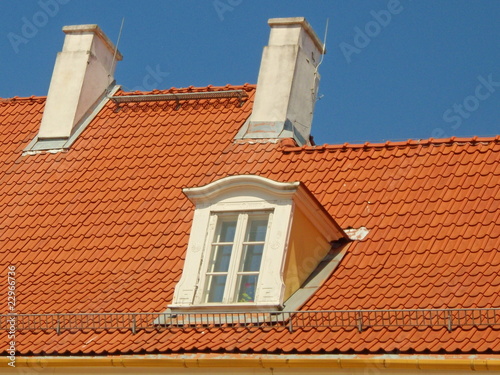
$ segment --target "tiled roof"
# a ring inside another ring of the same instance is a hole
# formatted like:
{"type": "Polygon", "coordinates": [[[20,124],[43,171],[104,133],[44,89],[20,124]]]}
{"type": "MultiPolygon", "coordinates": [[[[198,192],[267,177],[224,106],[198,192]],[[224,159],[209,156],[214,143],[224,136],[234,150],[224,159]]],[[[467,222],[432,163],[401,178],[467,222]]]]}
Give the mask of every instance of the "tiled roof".
{"type": "MultiPolygon", "coordinates": [[[[0,101],[0,266],[5,280],[8,265],[16,266],[17,314],[63,313],[162,312],[171,301],[174,288],[181,275],[194,209],[181,188],[200,186],[232,174],[257,174],[282,182],[302,181],[343,228],[367,227],[370,231],[365,240],[353,242],[337,269],[303,308],[307,310],[465,308],[500,307],[500,250],[500,137],[298,147],[289,138],[278,142],[234,142],[234,136],[251,113],[255,85],[178,89],[155,93],[244,89],[250,97],[241,107],[238,98],[184,100],[179,108],[176,102],[108,103],[67,152],[22,155],[22,151],[37,133],[46,98],[16,98],[0,101]]],[[[119,331],[113,330],[29,331],[17,333],[17,350],[23,354],[90,354],[199,352],[302,353],[394,352],[471,353],[500,352],[499,325],[480,328],[459,326],[450,331],[445,327],[395,327],[358,329],[334,328],[299,328],[292,331],[284,328],[209,328],[202,330],[119,331]]],[[[7,301],[7,288],[0,288],[0,301],[7,301]]],[[[8,333],[1,331],[5,350],[8,333]]]]}

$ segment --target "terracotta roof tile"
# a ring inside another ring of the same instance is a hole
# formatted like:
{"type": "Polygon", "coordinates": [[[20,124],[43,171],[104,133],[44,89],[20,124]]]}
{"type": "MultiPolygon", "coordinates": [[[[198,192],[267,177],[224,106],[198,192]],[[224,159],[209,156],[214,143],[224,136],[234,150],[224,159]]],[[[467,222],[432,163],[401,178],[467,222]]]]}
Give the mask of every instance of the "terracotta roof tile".
{"type": "MultiPolygon", "coordinates": [[[[236,142],[232,139],[251,113],[255,86],[239,86],[171,89],[166,92],[244,89],[249,96],[241,108],[235,99],[203,99],[184,102],[179,109],[170,103],[120,103],[108,103],[67,151],[55,154],[20,155],[39,128],[45,98],[18,98],[0,101],[0,267],[16,264],[18,271],[18,313],[109,312],[158,312],[166,309],[181,274],[194,208],[182,192],[182,188],[200,186],[231,174],[257,174],[280,181],[302,181],[343,228],[366,226],[370,231],[366,240],[353,243],[334,273],[303,307],[310,310],[499,307],[498,282],[500,231],[500,138],[470,138],[296,147],[291,139],[276,143],[236,142]]],[[[361,332],[354,328],[298,328],[292,331],[282,328],[233,328],[179,329],[130,332],[117,330],[104,331],[20,332],[18,351],[27,354],[100,354],[217,351],[271,353],[425,352],[483,352],[500,350],[498,327],[480,328],[395,328],[367,327],[361,332]]]]}

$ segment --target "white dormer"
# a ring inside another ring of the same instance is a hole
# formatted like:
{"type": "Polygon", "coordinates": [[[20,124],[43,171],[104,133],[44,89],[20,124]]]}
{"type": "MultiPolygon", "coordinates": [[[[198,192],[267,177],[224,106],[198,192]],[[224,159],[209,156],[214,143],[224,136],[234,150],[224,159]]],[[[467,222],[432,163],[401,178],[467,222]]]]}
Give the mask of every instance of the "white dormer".
{"type": "Polygon", "coordinates": [[[343,232],[304,185],[299,182],[284,183],[253,175],[242,175],[224,178],[201,187],[184,189],[184,193],[196,205],[182,278],[176,286],[173,302],[169,307],[172,311],[209,310],[277,310],[282,309],[284,301],[298,289],[330,250],[332,241],[345,237],[343,232]],[[307,270],[301,266],[306,259],[309,265],[307,270]]]}

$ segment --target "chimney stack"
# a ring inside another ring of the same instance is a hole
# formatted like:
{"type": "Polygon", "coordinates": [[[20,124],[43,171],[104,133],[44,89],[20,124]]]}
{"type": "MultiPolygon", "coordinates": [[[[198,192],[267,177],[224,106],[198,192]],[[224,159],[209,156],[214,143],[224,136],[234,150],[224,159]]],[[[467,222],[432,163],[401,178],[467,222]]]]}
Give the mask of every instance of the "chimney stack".
{"type": "Polygon", "coordinates": [[[237,137],[245,139],[268,138],[294,138],[299,145],[309,144],[313,112],[320,78],[317,69],[321,56],[324,52],[322,43],[304,17],[294,18],[277,18],[267,21],[271,28],[268,46],[264,47],[257,85],[256,95],[252,113],[248,122],[237,137]]]}
{"type": "Polygon", "coordinates": [[[68,139],[79,122],[84,119],[100,100],[114,80],[115,61],[122,60],[122,55],[117,51],[112,43],[97,25],[64,26],[62,31],[66,34],[62,51],[57,56],[49,89],[42,120],[38,135],[38,141],[68,139]]]}

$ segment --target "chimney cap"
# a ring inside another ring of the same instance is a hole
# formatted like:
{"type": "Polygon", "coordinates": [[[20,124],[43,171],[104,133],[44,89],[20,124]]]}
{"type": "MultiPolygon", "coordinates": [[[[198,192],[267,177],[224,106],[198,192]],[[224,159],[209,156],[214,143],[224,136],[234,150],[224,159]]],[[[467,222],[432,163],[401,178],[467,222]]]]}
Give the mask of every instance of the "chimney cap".
{"type": "Polygon", "coordinates": [[[63,26],[62,31],[66,34],[76,34],[89,33],[93,33],[101,39],[106,47],[114,54],[116,49],[116,60],[121,61],[123,58],[122,54],[117,49],[112,41],[111,41],[97,24],[87,24],[83,25],[77,25],[63,26]]]}
{"type": "Polygon", "coordinates": [[[272,18],[268,20],[268,24],[271,28],[275,26],[300,25],[305,31],[309,35],[317,49],[319,50],[321,54],[325,53],[323,44],[311,26],[308,22],[304,17],[289,17],[287,18],[272,18]]]}

